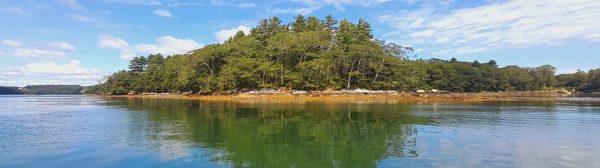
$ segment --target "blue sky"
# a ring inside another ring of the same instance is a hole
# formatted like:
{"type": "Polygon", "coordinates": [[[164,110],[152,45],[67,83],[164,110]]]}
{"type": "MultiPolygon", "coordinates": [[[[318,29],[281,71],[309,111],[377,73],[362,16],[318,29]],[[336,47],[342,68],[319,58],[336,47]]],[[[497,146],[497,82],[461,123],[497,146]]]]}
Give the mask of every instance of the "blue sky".
{"type": "Polygon", "coordinates": [[[461,60],[478,60],[482,62],[494,59],[501,65],[539,66],[545,64],[551,64],[557,67],[559,73],[572,72],[578,69],[587,70],[600,67],[600,0],[549,0],[543,1],[521,0],[368,0],[286,0],[264,1],[234,0],[0,0],[0,85],[23,86],[29,84],[95,84],[106,75],[127,67],[128,59],[136,55],[147,55],[151,53],[177,54],[221,41],[239,30],[247,31],[261,19],[276,16],[287,22],[298,14],[322,17],[329,14],[339,19],[345,18],[354,21],[364,18],[371,22],[376,38],[415,47],[419,58],[438,58],[447,59],[455,57],[461,60]]]}

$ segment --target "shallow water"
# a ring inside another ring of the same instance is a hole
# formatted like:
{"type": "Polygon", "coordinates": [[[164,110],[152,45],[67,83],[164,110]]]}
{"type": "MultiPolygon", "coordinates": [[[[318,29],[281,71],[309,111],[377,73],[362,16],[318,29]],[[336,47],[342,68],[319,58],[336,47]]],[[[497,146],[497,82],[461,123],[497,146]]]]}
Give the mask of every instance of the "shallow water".
{"type": "Polygon", "coordinates": [[[314,103],[307,102],[285,103],[251,103],[164,99],[118,98],[107,99],[83,96],[0,96],[0,167],[224,167],[427,167],[600,167],[600,106],[588,103],[544,102],[433,103],[314,103]]]}

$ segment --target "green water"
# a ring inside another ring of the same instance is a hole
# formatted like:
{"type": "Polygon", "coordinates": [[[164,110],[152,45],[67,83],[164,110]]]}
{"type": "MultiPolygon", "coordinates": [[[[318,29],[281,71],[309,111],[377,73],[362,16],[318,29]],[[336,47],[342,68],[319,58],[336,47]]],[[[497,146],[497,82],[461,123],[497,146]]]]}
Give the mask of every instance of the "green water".
{"type": "Polygon", "coordinates": [[[203,101],[193,100],[118,98],[109,99],[81,96],[0,96],[0,167],[272,167],[276,168],[285,167],[456,167],[600,167],[600,106],[591,103],[519,102],[457,103],[396,103],[392,102],[370,103],[327,103],[305,102],[284,103],[203,101]]]}

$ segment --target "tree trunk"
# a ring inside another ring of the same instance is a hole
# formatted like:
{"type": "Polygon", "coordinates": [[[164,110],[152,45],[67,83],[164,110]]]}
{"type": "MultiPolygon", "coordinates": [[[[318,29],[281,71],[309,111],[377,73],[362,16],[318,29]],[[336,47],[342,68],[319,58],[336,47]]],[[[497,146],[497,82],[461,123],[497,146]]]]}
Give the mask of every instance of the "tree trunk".
{"type": "Polygon", "coordinates": [[[348,90],[350,90],[351,76],[353,74],[351,74],[353,70],[354,65],[355,64],[351,62],[351,67],[349,72],[348,73],[347,89],[348,90]]]}

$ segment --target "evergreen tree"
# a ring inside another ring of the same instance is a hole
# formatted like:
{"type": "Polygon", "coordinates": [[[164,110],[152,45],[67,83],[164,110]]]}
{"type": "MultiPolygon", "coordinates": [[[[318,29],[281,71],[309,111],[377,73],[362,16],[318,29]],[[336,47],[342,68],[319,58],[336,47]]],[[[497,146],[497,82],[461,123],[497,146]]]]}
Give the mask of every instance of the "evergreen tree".
{"type": "Polygon", "coordinates": [[[306,20],[303,15],[299,15],[295,17],[295,21],[291,24],[291,28],[292,32],[302,32],[306,30],[307,28],[306,20]]]}

